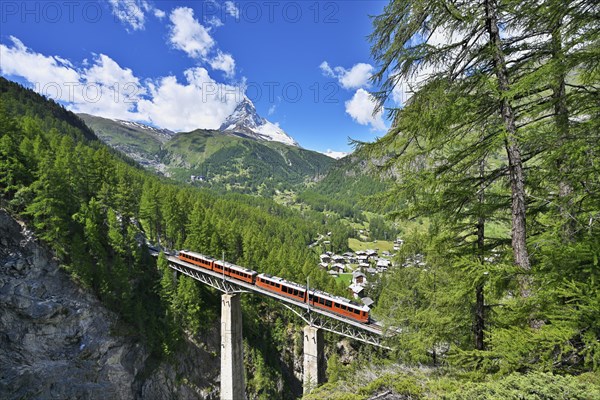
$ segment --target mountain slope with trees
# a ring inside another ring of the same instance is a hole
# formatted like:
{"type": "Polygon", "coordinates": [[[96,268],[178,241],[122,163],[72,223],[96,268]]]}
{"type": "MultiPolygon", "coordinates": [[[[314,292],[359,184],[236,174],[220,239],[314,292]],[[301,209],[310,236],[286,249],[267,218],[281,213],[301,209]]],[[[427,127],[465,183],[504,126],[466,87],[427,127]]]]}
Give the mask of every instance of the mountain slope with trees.
{"type": "MultiPolygon", "coordinates": [[[[270,200],[236,194],[221,195],[165,180],[145,170],[99,141],[75,115],[29,90],[0,77],[0,199],[2,206],[24,219],[40,239],[46,243],[74,279],[94,293],[106,307],[117,313],[127,328],[123,333],[144,342],[154,357],[167,358],[181,346],[183,338],[210,329],[218,308],[218,296],[186,277],[175,280],[164,264],[149,256],[145,239],[168,248],[188,248],[219,258],[224,254],[226,259],[257,270],[301,282],[310,274],[312,286],[335,293],[342,291],[331,277],[317,267],[318,256],[308,248],[317,232],[336,230],[318,219],[280,206],[270,200]],[[27,107],[22,107],[24,97],[29,101],[27,107]]],[[[249,374],[261,378],[252,384],[252,390],[271,397],[292,396],[293,374],[283,376],[280,357],[293,357],[285,332],[295,332],[293,317],[288,312],[268,307],[262,298],[248,298],[244,303],[247,349],[252,358],[248,360],[249,374]]]]}
{"type": "Polygon", "coordinates": [[[374,157],[388,160],[379,168],[398,173],[387,195],[396,205],[395,214],[403,218],[427,216],[430,226],[407,237],[397,260],[408,266],[389,275],[377,308],[390,324],[404,327],[397,347],[404,360],[452,365],[479,373],[503,374],[535,370],[569,373],[597,371],[600,358],[600,293],[599,289],[600,177],[598,167],[600,152],[598,145],[600,70],[598,66],[598,4],[591,2],[562,2],[551,0],[532,3],[484,1],[447,4],[404,0],[393,0],[375,20],[371,38],[373,56],[380,66],[373,79],[382,89],[375,93],[381,107],[397,85],[418,76],[422,79],[404,108],[392,110],[393,127],[382,140],[362,147],[374,157]],[[424,266],[405,264],[419,254],[424,257],[424,266]]]}
{"type": "Polygon", "coordinates": [[[335,161],[323,154],[274,141],[257,140],[240,133],[201,129],[190,132],[174,133],[124,121],[117,121],[83,114],[78,115],[90,126],[104,142],[128,155],[148,168],[158,171],[178,181],[192,183],[207,188],[247,193],[259,194],[269,197],[277,190],[295,189],[324,175],[335,161]],[[192,182],[191,175],[199,177],[192,182]]]}

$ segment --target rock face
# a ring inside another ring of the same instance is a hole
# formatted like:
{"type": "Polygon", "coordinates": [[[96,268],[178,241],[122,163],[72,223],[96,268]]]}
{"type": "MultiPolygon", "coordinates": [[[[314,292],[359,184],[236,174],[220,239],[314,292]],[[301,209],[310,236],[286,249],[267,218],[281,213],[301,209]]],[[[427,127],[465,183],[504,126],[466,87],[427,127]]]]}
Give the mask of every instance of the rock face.
{"type": "Polygon", "coordinates": [[[252,101],[249,98],[245,97],[236,107],[233,113],[224,121],[219,130],[225,132],[230,132],[236,134],[242,134],[253,139],[268,141],[275,141],[294,146],[299,146],[297,142],[290,136],[283,131],[279,126],[259,116],[252,101]]]}
{"type": "MultiPolygon", "coordinates": [[[[26,228],[0,208],[0,399],[34,398],[39,399],[207,399],[217,398],[218,392],[219,357],[217,351],[209,352],[189,342],[168,362],[152,359],[144,345],[129,337],[120,336],[111,333],[119,318],[107,309],[91,294],[79,287],[59,265],[46,248],[37,242],[26,228]]],[[[207,338],[206,348],[218,349],[218,336],[212,332],[207,338]]]]}

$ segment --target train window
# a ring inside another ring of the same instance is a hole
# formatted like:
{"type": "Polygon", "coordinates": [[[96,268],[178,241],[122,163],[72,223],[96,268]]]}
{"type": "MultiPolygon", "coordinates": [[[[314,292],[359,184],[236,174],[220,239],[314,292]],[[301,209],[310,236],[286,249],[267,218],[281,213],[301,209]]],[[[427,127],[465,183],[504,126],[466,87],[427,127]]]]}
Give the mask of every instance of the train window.
{"type": "Polygon", "coordinates": [[[328,300],[327,301],[326,299],[325,304],[327,307],[332,307],[332,301],[328,300]]]}

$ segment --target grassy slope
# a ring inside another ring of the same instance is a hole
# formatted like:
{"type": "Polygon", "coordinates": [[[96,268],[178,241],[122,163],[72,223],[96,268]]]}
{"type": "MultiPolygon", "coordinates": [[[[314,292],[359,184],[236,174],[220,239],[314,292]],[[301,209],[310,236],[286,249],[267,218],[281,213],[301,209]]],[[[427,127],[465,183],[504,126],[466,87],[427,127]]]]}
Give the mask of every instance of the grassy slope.
{"type": "Polygon", "coordinates": [[[118,149],[124,149],[142,154],[146,154],[150,156],[158,154],[161,148],[161,142],[157,136],[150,134],[150,131],[122,125],[111,120],[86,114],[79,114],[79,117],[84,120],[87,125],[95,132],[102,141],[118,149]]]}
{"type": "Polygon", "coordinates": [[[309,179],[328,169],[334,160],[315,152],[274,142],[261,142],[231,135],[226,135],[217,131],[198,130],[190,132],[178,134],[166,144],[165,148],[169,154],[165,161],[171,168],[170,170],[176,178],[182,179],[189,178],[190,171],[194,172],[199,175],[205,175],[210,179],[217,182],[227,182],[231,185],[235,185],[257,187],[266,182],[275,185],[295,185],[300,184],[309,179]]]}
{"type": "Polygon", "coordinates": [[[282,144],[277,142],[264,142],[210,130],[198,130],[177,134],[165,142],[165,137],[153,131],[123,125],[112,120],[83,114],[81,116],[103,141],[124,152],[137,155],[139,159],[165,164],[167,173],[178,181],[189,181],[191,175],[203,175],[209,177],[210,182],[206,185],[221,189],[231,189],[247,192],[269,194],[274,189],[283,189],[297,186],[326,173],[334,162],[331,158],[316,152],[282,144]]]}

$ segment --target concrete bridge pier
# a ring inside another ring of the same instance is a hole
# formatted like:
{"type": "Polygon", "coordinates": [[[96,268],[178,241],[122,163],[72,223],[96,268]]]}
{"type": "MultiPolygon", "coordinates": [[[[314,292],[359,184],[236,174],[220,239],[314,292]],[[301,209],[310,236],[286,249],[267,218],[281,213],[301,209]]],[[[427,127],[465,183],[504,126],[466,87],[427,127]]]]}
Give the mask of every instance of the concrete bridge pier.
{"type": "Polygon", "coordinates": [[[322,383],[325,373],[323,331],[313,326],[308,325],[304,327],[304,341],[303,380],[303,393],[307,394],[321,383],[322,383]]]}
{"type": "Polygon", "coordinates": [[[242,318],[240,298],[241,294],[222,294],[221,321],[221,400],[241,400],[245,399],[245,388],[243,358],[242,327],[242,318]]]}

